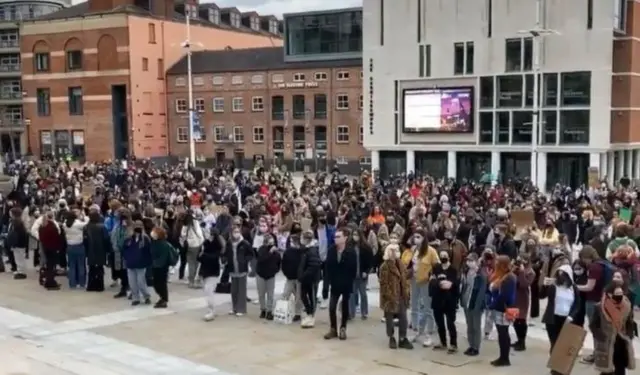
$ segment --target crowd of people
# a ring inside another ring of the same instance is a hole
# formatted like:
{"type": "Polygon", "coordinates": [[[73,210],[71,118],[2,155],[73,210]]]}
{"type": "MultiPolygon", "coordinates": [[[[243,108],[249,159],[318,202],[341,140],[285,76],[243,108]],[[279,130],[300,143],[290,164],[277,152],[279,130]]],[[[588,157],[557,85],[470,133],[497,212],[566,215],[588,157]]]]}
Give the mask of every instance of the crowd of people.
{"type": "Polygon", "coordinates": [[[69,288],[103,293],[106,279],[120,288],[115,298],[130,298],[132,306],[153,304],[156,309],[169,306],[168,277],[173,272],[191,288],[202,288],[207,302],[206,322],[216,319],[215,293],[231,293],[231,315],[246,315],[248,280],[255,280],[261,319],[273,320],[276,300],[294,298],[294,321],[304,328],[314,328],[317,309],[328,308],[330,327],[324,338],[346,340],[349,320],[369,318],[368,280],[376,274],[379,284],[379,306],[383,313],[389,349],[413,349],[416,344],[453,354],[464,344],[464,356],[479,356],[484,340],[496,329],[500,356],[490,363],[497,367],[510,366],[510,351],[527,351],[527,329],[535,318],[544,324],[551,352],[567,323],[587,328],[594,340],[594,352],[582,359],[602,374],[622,375],[635,366],[633,342],[638,330],[634,322],[634,307],[640,304],[640,264],[637,240],[640,235],[640,215],[636,214],[636,191],[627,187],[557,187],[548,194],[541,194],[525,180],[488,183],[446,180],[411,174],[383,179],[366,172],[350,181],[336,170],[327,176],[308,177],[296,188],[289,174],[273,167],[269,172],[260,166],[248,174],[225,167],[212,170],[152,165],[149,161],[71,166],[68,161],[16,163],[9,168],[16,188],[2,200],[4,250],[15,280],[26,280],[29,257],[37,268],[41,286],[51,291],[60,289],[59,281],[65,274],[69,288]],[[461,309],[466,325],[466,343],[459,341],[456,320],[461,309]],[[286,279],[283,292],[274,290],[279,273],[286,279]],[[530,212],[531,221],[523,224],[514,213],[530,212]],[[541,300],[546,298],[546,308],[541,312],[541,300]],[[518,339],[511,341],[510,326],[518,339]],[[150,288],[158,295],[154,304],[150,288]]]}

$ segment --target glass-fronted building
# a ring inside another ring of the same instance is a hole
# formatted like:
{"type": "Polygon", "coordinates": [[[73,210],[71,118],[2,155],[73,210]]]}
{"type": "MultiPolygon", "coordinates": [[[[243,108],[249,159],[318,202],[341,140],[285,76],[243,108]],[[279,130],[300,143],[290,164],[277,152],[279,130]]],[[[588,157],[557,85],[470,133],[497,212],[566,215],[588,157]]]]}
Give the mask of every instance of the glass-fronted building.
{"type": "Polygon", "coordinates": [[[284,38],[285,42],[285,61],[291,62],[296,61],[306,61],[352,59],[362,57],[362,8],[349,8],[345,9],[289,14],[284,15],[285,34],[284,38]]]}

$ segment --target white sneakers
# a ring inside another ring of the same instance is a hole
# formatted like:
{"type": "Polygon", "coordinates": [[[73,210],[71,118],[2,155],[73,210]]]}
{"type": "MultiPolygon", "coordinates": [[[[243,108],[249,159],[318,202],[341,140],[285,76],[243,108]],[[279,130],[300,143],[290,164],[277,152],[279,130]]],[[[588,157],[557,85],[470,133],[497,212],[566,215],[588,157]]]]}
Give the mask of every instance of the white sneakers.
{"type": "Polygon", "coordinates": [[[204,315],[203,320],[207,322],[213,321],[215,319],[215,315],[214,311],[210,310],[207,314],[204,315]]]}
{"type": "Polygon", "coordinates": [[[306,315],[302,318],[301,323],[301,328],[313,328],[315,324],[315,320],[314,316],[310,315],[306,315]]]}
{"type": "Polygon", "coordinates": [[[433,342],[430,336],[427,336],[423,342],[423,347],[431,347],[433,344],[433,342]]]}
{"type": "Polygon", "coordinates": [[[320,308],[323,309],[327,309],[329,304],[329,300],[327,299],[323,299],[321,303],[320,304],[320,308]]]}

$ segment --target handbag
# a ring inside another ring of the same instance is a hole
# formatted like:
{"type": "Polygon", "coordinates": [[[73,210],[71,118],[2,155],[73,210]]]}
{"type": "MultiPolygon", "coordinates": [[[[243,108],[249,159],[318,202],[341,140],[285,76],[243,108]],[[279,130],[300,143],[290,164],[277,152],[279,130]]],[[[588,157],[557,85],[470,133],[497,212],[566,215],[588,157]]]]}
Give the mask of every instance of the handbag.
{"type": "Polygon", "coordinates": [[[276,302],[274,310],[274,322],[287,325],[292,324],[295,313],[295,301],[293,295],[288,299],[281,299],[276,302]]]}
{"type": "Polygon", "coordinates": [[[515,321],[518,317],[520,312],[520,309],[518,308],[506,308],[505,311],[504,316],[507,321],[511,322],[515,321]]]}

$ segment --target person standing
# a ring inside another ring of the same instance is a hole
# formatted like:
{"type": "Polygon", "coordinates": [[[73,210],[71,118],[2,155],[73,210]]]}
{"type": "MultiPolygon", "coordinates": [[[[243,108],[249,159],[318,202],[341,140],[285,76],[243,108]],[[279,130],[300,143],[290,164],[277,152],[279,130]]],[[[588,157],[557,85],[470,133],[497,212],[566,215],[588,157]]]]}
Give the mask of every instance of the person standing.
{"type": "Polygon", "coordinates": [[[275,235],[271,233],[265,233],[263,243],[258,250],[257,254],[256,271],[256,281],[259,301],[261,313],[259,317],[270,321],[274,319],[273,310],[274,305],[275,279],[276,274],[280,271],[281,261],[281,256],[277,248],[277,240],[275,235]]]}
{"type": "Polygon", "coordinates": [[[66,252],[68,260],[68,279],[70,289],[80,288],[84,289],[87,281],[86,262],[86,252],[84,244],[84,229],[88,222],[83,213],[79,211],[67,211],[64,225],[65,229],[64,232],[67,244],[67,250],[66,252]]]}
{"type": "Polygon", "coordinates": [[[179,253],[167,240],[167,235],[166,230],[159,226],[152,229],[150,234],[151,238],[152,275],[152,281],[154,289],[160,298],[153,307],[156,308],[166,308],[168,304],[168,278],[169,268],[173,265],[177,263],[179,257],[179,253]]]}
{"type": "Polygon", "coordinates": [[[498,332],[499,357],[490,364],[497,367],[511,366],[509,355],[511,343],[509,332],[509,326],[511,322],[507,312],[515,307],[516,286],[517,284],[515,275],[511,271],[511,261],[508,255],[501,255],[496,258],[494,273],[490,276],[489,293],[489,301],[488,306],[489,312],[498,332]]]}
{"type": "Polygon", "coordinates": [[[486,307],[485,299],[487,287],[487,275],[481,272],[477,254],[471,252],[467,257],[466,263],[467,271],[463,275],[461,281],[461,305],[463,309],[467,326],[467,337],[469,348],[463,353],[468,356],[478,356],[482,338],[482,315],[486,307]]]}
{"type": "Polygon", "coordinates": [[[215,317],[215,292],[221,272],[220,261],[221,255],[225,248],[225,241],[219,233],[217,228],[211,226],[209,238],[204,241],[203,250],[199,255],[198,260],[200,262],[199,275],[204,280],[204,286],[203,288],[208,309],[203,319],[206,321],[212,321],[215,317]]]}
{"type": "Polygon", "coordinates": [[[360,308],[361,318],[366,321],[368,314],[367,282],[368,282],[369,273],[373,267],[374,261],[374,255],[372,250],[367,243],[362,233],[357,231],[352,234],[352,244],[356,257],[356,276],[350,300],[350,319],[355,318],[356,312],[356,308],[359,302],[360,308]]]}
{"type": "Polygon", "coordinates": [[[332,339],[337,337],[341,340],[346,340],[347,336],[346,331],[349,314],[349,299],[352,291],[353,283],[356,277],[357,267],[355,251],[351,248],[347,246],[349,235],[348,229],[338,229],[335,234],[335,244],[329,248],[325,264],[325,268],[327,284],[330,288],[330,301],[329,305],[330,331],[323,337],[326,339],[332,339]],[[339,331],[337,324],[337,304],[341,297],[341,319],[339,331]]]}
{"type": "Polygon", "coordinates": [[[301,255],[297,272],[298,287],[300,291],[300,299],[305,309],[305,316],[302,320],[301,325],[302,328],[312,328],[315,324],[315,317],[317,294],[317,284],[320,278],[322,270],[322,264],[318,252],[317,243],[311,231],[306,231],[302,234],[301,241],[301,255]]]}
{"type": "Polygon", "coordinates": [[[431,232],[426,232],[422,230],[417,230],[413,237],[413,247],[410,253],[409,269],[412,276],[411,281],[411,323],[414,330],[417,330],[417,334],[412,340],[416,342],[421,339],[424,347],[428,347],[432,345],[432,337],[435,330],[435,321],[432,306],[432,299],[430,295],[429,284],[429,280],[434,266],[440,263],[438,254],[434,247],[437,242],[435,235],[431,232]]]}
{"type": "Polygon", "coordinates": [[[112,246],[109,234],[104,224],[101,223],[101,218],[98,211],[92,209],[89,213],[89,222],[84,228],[84,244],[86,252],[88,269],[87,276],[87,291],[94,292],[101,292],[105,290],[104,281],[104,269],[107,259],[107,254],[111,253],[112,246]]]}
{"type": "Polygon", "coordinates": [[[389,244],[383,252],[383,262],[379,267],[380,303],[380,307],[384,314],[386,326],[386,332],[389,339],[389,348],[394,349],[399,347],[405,349],[413,349],[413,345],[407,337],[408,324],[407,309],[409,305],[409,296],[410,288],[408,280],[408,274],[406,266],[400,261],[400,247],[396,244],[389,244]],[[394,317],[398,317],[399,341],[395,340],[394,317]]]}
{"type": "Polygon", "coordinates": [[[317,224],[314,230],[314,234],[318,242],[318,250],[320,258],[323,262],[322,293],[322,299],[321,308],[326,309],[329,302],[329,295],[330,281],[325,273],[326,265],[325,265],[329,249],[334,245],[335,240],[336,230],[333,226],[328,224],[326,212],[322,206],[319,206],[316,212],[317,216],[317,224]]]}
{"type": "Polygon", "coordinates": [[[65,239],[61,229],[54,219],[54,213],[50,211],[41,216],[42,220],[36,220],[32,229],[32,233],[35,233],[40,243],[44,259],[44,287],[51,291],[60,289],[60,286],[55,279],[58,262],[57,258],[59,253],[65,248],[65,239]]]}
{"type": "Polygon", "coordinates": [[[181,229],[180,242],[186,249],[186,259],[188,275],[188,288],[197,288],[196,281],[198,263],[197,259],[205,239],[202,228],[198,220],[196,220],[191,212],[186,212],[183,225],[181,229]]]}
{"type": "Polygon", "coordinates": [[[223,253],[223,262],[231,280],[231,289],[232,309],[229,314],[239,317],[244,316],[247,311],[247,280],[249,269],[249,265],[254,255],[253,250],[250,243],[244,239],[241,228],[235,225],[232,230],[230,240],[226,243],[226,247],[223,253]]]}
{"type": "Polygon", "coordinates": [[[517,340],[512,346],[515,351],[526,351],[526,339],[528,328],[528,324],[527,319],[529,310],[530,298],[530,288],[536,276],[535,272],[530,264],[530,258],[528,254],[522,253],[516,260],[514,267],[514,273],[517,279],[516,301],[515,304],[519,311],[519,315],[515,320],[513,324],[516,334],[517,340]]]}
{"type": "Polygon", "coordinates": [[[144,232],[143,224],[140,220],[133,223],[133,235],[126,240],[124,244],[122,253],[127,271],[128,279],[130,284],[132,299],[132,306],[140,305],[142,299],[144,299],[144,304],[147,305],[151,304],[150,294],[147,287],[146,276],[147,268],[151,266],[152,262],[151,247],[151,240],[144,232]]]}
{"type": "MultiPolygon", "coordinates": [[[[5,247],[13,254],[13,258],[16,266],[16,270],[13,276],[14,280],[19,280],[26,279],[26,262],[29,240],[29,235],[25,225],[22,219],[22,210],[17,207],[13,207],[9,212],[10,220],[8,226],[6,242],[5,247]]],[[[0,263],[4,263],[1,259],[0,263]]]]}
{"type": "Polygon", "coordinates": [[[440,264],[435,265],[430,276],[429,287],[429,293],[431,297],[431,307],[433,310],[434,318],[438,329],[438,333],[440,344],[434,346],[434,350],[447,350],[449,354],[453,354],[457,352],[457,330],[455,324],[456,314],[459,297],[459,281],[458,272],[451,264],[449,251],[440,251],[440,264]],[[449,334],[449,345],[447,345],[447,330],[449,334]]]}

